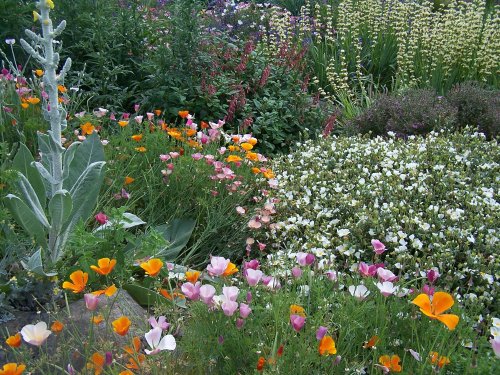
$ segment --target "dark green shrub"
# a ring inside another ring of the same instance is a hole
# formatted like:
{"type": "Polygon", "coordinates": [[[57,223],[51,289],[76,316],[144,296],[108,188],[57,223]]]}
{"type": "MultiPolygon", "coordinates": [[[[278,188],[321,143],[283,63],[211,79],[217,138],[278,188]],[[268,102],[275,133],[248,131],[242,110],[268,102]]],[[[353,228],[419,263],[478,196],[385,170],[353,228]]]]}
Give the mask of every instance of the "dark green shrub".
{"type": "Polygon", "coordinates": [[[384,94],[368,109],[349,123],[357,132],[364,133],[370,132],[374,135],[382,135],[390,131],[403,136],[426,134],[433,130],[446,129],[450,129],[455,126],[457,113],[456,109],[448,102],[446,98],[436,95],[434,91],[430,89],[410,89],[399,96],[384,94]]]}
{"type": "Polygon", "coordinates": [[[463,128],[468,125],[478,129],[478,131],[482,132],[490,138],[497,138],[500,128],[500,91],[489,89],[476,82],[467,82],[462,84],[457,85],[448,93],[447,97],[450,102],[457,110],[457,128],[463,128]]]}

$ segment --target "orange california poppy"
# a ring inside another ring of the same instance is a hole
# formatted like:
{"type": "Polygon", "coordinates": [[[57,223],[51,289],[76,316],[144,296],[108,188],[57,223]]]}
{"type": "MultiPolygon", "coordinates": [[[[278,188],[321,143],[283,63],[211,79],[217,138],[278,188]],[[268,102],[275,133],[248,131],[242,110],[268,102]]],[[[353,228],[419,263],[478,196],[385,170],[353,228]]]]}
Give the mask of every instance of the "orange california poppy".
{"type": "Polygon", "coordinates": [[[367,341],[363,344],[363,348],[365,349],[374,348],[376,344],[380,341],[380,338],[378,336],[374,335],[367,341]]]}
{"type": "Polygon", "coordinates": [[[74,282],[73,283],[66,281],[61,286],[65,289],[69,289],[73,291],[73,293],[78,293],[82,292],[85,288],[88,281],[88,274],[80,270],[77,270],[70,274],[69,279],[74,282]]]}
{"type": "Polygon", "coordinates": [[[41,77],[44,73],[44,71],[40,69],[36,69],[38,70],[35,70],[35,74],[39,77],[41,77]]]}
{"type": "Polygon", "coordinates": [[[207,129],[209,128],[209,124],[207,122],[203,121],[201,121],[200,125],[202,130],[203,129],[207,129]]]}
{"type": "Polygon", "coordinates": [[[104,294],[109,297],[113,296],[117,291],[117,288],[114,283],[112,285],[104,289],[92,292],[93,295],[100,295],[104,294]]]}
{"type": "Polygon", "coordinates": [[[229,155],[226,159],[227,162],[241,162],[242,160],[242,158],[236,155],[229,155]]]}
{"type": "Polygon", "coordinates": [[[423,293],[418,296],[411,302],[419,307],[421,312],[429,317],[429,318],[438,320],[445,324],[449,330],[454,330],[459,321],[459,316],[452,314],[443,314],[443,312],[451,308],[454,303],[453,297],[449,294],[445,292],[436,292],[433,296],[432,302],[427,294],[423,293]]]}
{"type": "Polygon", "coordinates": [[[384,355],[379,358],[379,363],[381,364],[388,369],[393,372],[401,372],[402,368],[400,364],[399,365],[400,359],[401,358],[397,355],[388,356],[390,355],[384,355]]]}
{"type": "Polygon", "coordinates": [[[268,169],[267,170],[263,172],[264,177],[270,179],[274,178],[275,176],[275,175],[272,170],[268,169]]]}
{"type": "Polygon", "coordinates": [[[305,311],[303,307],[301,306],[292,304],[290,307],[290,315],[298,315],[302,317],[306,317],[305,311]]]}
{"type": "Polygon", "coordinates": [[[135,149],[137,152],[144,153],[147,151],[146,147],[142,146],[138,147],[135,148],[135,149]]]}
{"type": "Polygon", "coordinates": [[[198,271],[187,271],[185,274],[186,280],[194,284],[197,282],[200,275],[200,272],[198,271]]]}
{"type": "Polygon", "coordinates": [[[229,276],[234,274],[239,271],[235,264],[234,264],[230,262],[229,263],[226,268],[222,275],[223,276],[229,276]]]}
{"type": "Polygon", "coordinates": [[[154,258],[140,264],[140,267],[145,270],[147,275],[154,277],[158,275],[163,265],[163,263],[160,259],[156,258],[154,258]]]}
{"type": "Polygon", "coordinates": [[[132,372],[129,370],[126,370],[122,371],[118,374],[121,375],[134,375],[133,372],[132,372]]]}
{"type": "Polygon", "coordinates": [[[114,259],[106,258],[102,258],[98,260],[98,266],[92,265],[89,267],[96,272],[101,275],[108,275],[113,269],[116,264],[116,260],[114,259]]]}
{"type": "Polygon", "coordinates": [[[440,356],[438,352],[431,352],[430,355],[430,359],[432,364],[436,365],[440,368],[441,368],[450,363],[450,359],[448,357],[444,356],[440,356]]]}
{"type": "Polygon", "coordinates": [[[184,119],[188,117],[189,113],[189,111],[185,110],[181,111],[179,111],[178,114],[180,117],[184,119]]]}
{"type": "Polygon", "coordinates": [[[251,169],[252,173],[257,174],[261,172],[262,171],[258,168],[256,167],[254,167],[251,169]]]}
{"type": "Polygon", "coordinates": [[[245,151],[249,151],[253,149],[253,145],[247,142],[245,142],[241,144],[241,149],[242,147],[245,151]]]}
{"type": "Polygon", "coordinates": [[[118,122],[118,123],[120,127],[124,127],[128,125],[129,123],[129,121],[123,120],[119,121],[118,122]]]}
{"type": "Polygon", "coordinates": [[[257,144],[258,140],[255,138],[253,137],[249,139],[248,142],[249,143],[253,146],[255,146],[257,144]]]}
{"type": "Polygon", "coordinates": [[[328,356],[329,355],[333,355],[337,353],[337,348],[336,350],[335,342],[331,336],[325,335],[320,341],[318,349],[320,355],[324,355],[328,356]]]}
{"type": "Polygon", "coordinates": [[[66,87],[62,85],[58,85],[57,87],[59,92],[63,93],[67,92],[67,88],[66,87]]]}
{"type": "Polygon", "coordinates": [[[64,324],[61,322],[57,320],[51,325],[51,331],[55,333],[55,334],[59,334],[63,329],[64,328],[64,324]]]}
{"type": "Polygon", "coordinates": [[[27,103],[21,103],[21,107],[24,109],[27,109],[29,106],[29,104],[27,103]]]}
{"type": "Polygon", "coordinates": [[[118,334],[122,336],[126,335],[130,327],[131,323],[131,321],[125,316],[121,316],[121,317],[113,321],[112,324],[114,331],[118,334]]]}
{"type": "Polygon", "coordinates": [[[128,176],[126,176],[124,180],[124,185],[128,185],[134,182],[135,180],[135,178],[128,176]]]}
{"type": "Polygon", "coordinates": [[[35,97],[31,97],[27,99],[27,102],[33,105],[38,104],[40,101],[40,99],[35,97]]]}
{"type": "Polygon", "coordinates": [[[97,325],[104,321],[104,317],[100,314],[98,315],[97,315],[92,318],[92,322],[97,325]]]}
{"type": "Polygon", "coordinates": [[[259,357],[256,368],[258,370],[256,371],[262,372],[265,364],[266,362],[266,360],[263,356],[259,357]]]}
{"type": "Polygon", "coordinates": [[[159,291],[162,296],[170,300],[174,300],[173,299],[172,295],[166,290],[167,289],[161,288],[159,291]]]}
{"type": "Polygon", "coordinates": [[[230,145],[228,148],[230,152],[240,151],[240,147],[238,146],[230,145]]]}
{"type": "Polygon", "coordinates": [[[21,335],[20,333],[15,333],[17,334],[8,337],[5,341],[8,346],[17,348],[18,347],[20,346],[22,342],[21,335]]]}
{"type": "Polygon", "coordinates": [[[8,364],[4,364],[2,369],[0,369],[0,375],[21,375],[24,371],[26,367],[24,364],[10,363],[6,363],[8,364]]]}
{"type": "Polygon", "coordinates": [[[143,135],[141,134],[136,134],[132,136],[131,135],[131,139],[137,142],[141,141],[143,137],[143,135]]]}
{"type": "Polygon", "coordinates": [[[80,126],[80,127],[84,135],[88,135],[92,134],[95,128],[90,122],[87,122],[80,126]]]}
{"type": "Polygon", "coordinates": [[[124,349],[127,354],[130,355],[129,362],[126,366],[127,368],[132,369],[139,370],[139,364],[143,362],[145,358],[144,354],[140,354],[141,345],[141,341],[139,337],[135,336],[132,340],[132,347],[128,346],[125,346],[124,349]]]}
{"type": "Polygon", "coordinates": [[[155,109],[154,112],[156,116],[160,116],[162,112],[162,110],[160,109],[155,109]]]}
{"type": "MultiPolygon", "coordinates": [[[[258,154],[254,152],[247,152],[246,155],[246,159],[253,161],[258,161],[258,154]]],[[[257,172],[255,173],[259,173],[260,171],[261,170],[257,168],[257,172]]]]}
{"type": "Polygon", "coordinates": [[[104,365],[105,365],[105,357],[99,353],[97,352],[91,356],[91,359],[89,363],[87,363],[87,369],[93,369],[94,371],[94,375],[98,375],[102,373],[104,365]]]}
{"type": "Polygon", "coordinates": [[[194,129],[189,128],[185,130],[185,133],[187,137],[191,137],[195,135],[196,134],[196,130],[194,129]]]}

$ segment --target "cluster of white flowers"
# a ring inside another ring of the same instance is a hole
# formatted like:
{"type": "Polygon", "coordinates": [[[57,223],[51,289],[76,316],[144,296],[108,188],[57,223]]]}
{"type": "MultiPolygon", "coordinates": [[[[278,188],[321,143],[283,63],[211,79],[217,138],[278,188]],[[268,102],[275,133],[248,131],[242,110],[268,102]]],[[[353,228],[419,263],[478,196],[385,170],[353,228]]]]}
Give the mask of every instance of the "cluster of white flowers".
{"type": "Polygon", "coordinates": [[[345,265],[349,268],[361,261],[373,261],[372,239],[383,241],[389,250],[381,259],[401,271],[400,276],[406,279],[418,276],[420,270],[438,267],[444,277],[443,285],[460,293],[460,287],[465,286],[487,304],[491,302],[500,284],[500,259],[498,255],[500,219],[499,190],[500,150],[496,141],[487,142],[482,134],[468,132],[453,135],[432,133],[425,138],[411,137],[405,141],[394,138],[335,137],[316,142],[309,141],[299,147],[297,151],[276,161],[274,168],[279,182],[277,214],[278,223],[268,235],[279,248],[270,258],[271,264],[278,267],[299,252],[312,252],[322,264],[345,265]]]}

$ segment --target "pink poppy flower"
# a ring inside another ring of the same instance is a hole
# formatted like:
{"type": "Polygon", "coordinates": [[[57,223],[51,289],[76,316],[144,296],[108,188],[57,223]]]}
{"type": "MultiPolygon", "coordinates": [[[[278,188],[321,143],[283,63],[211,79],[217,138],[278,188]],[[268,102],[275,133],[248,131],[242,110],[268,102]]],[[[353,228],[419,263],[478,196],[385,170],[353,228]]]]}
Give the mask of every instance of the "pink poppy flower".
{"type": "Polygon", "coordinates": [[[150,317],[148,321],[150,324],[152,328],[160,327],[162,330],[167,330],[170,326],[170,324],[166,321],[166,317],[164,316],[159,316],[157,321],[154,316],[150,317]]]}
{"type": "Polygon", "coordinates": [[[379,289],[382,295],[383,295],[386,297],[387,297],[393,294],[398,291],[399,288],[396,286],[394,286],[392,282],[388,281],[384,281],[383,283],[377,283],[376,285],[379,289]]]}
{"type": "Polygon", "coordinates": [[[200,153],[196,153],[191,155],[193,159],[197,161],[203,158],[203,155],[200,153]]]}
{"type": "Polygon", "coordinates": [[[162,328],[156,327],[151,330],[145,334],[146,341],[152,350],[145,349],[146,354],[151,355],[157,354],[161,351],[166,350],[175,350],[176,346],[176,342],[174,336],[170,334],[166,335],[162,338],[162,328]]]}
{"type": "Polygon", "coordinates": [[[315,257],[313,254],[309,253],[300,252],[298,253],[297,254],[297,260],[298,264],[302,266],[306,266],[310,265],[315,262],[315,257]]]}
{"type": "Polygon", "coordinates": [[[241,318],[238,318],[236,321],[236,327],[237,329],[241,329],[244,325],[245,324],[245,320],[241,318]]]}
{"type": "Polygon", "coordinates": [[[100,296],[99,295],[95,295],[91,293],[87,293],[84,295],[84,299],[86,306],[86,307],[89,311],[93,311],[97,309],[100,300],[100,296]]]}
{"type": "Polygon", "coordinates": [[[237,298],[239,293],[239,288],[232,286],[228,287],[224,286],[223,289],[223,296],[228,300],[232,301],[236,301],[237,298]]]}
{"type": "Polygon", "coordinates": [[[151,121],[153,118],[154,117],[154,113],[148,112],[146,114],[149,121],[151,121]]]}
{"type": "Polygon", "coordinates": [[[321,326],[317,329],[316,334],[316,339],[319,340],[320,340],[326,335],[327,331],[327,327],[321,326]]]}
{"type": "Polygon", "coordinates": [[[440,277],[440,274],[437,268],[430,268],[432,269],[428,270],[426,275],[429,282],[432,284],[440,277]]]}
{"type": "Polygon", "coordinates": [[[134,119],[137,124],[141,124],[143,120],[143,116],[136,116],[134,119]]]}
{"type": "Polygon", "coordinates": [[[103,225],[107,223],[108,222],[108,218],[103,212],[99,212],[96,216],[95,214],[95,219],[99,224],[103,225]]]}
{"type": "Polygon", "coordinates": [[[261,228],[262,224],[261,223],[257,217],[253,217],[248,223],[248,227],[253,229],[257,229],[261,228]]]}
{"type": "Polygon", "coordinates": [[[432,296],[434,294],[435,290],[435,288],[426,284],[425,284],[422,289],[422,292],[428,295],[428,296],[432,296]]]}
{"type": "Polygon", "coordinates": [[[370,241],[373,247],[374,251],[377,255],[381,255],[382,254],[386,251],[386,247],[385,246],[381,241],[374,239],[370,241]]]}
{"type": "Polygon", "coordinates": [[[290,316],[290,322],[293,328],[296,332],[299,332],[303,327],[305,323],[306,318],[299,315],[294,314],[290,316]]]}
{"type": "Polygon", "coordinates": [[[373,277],[377,272],[377,267],[374,265],[368,265],[368,264],[364,262],[360,262],[358,268],[359,273],[363,276],[366,277],[373,277]]]}
{"type": "Polygon", "coordinates": [[[382,268],[378,268],[377,270],[377,274],[380,280],[385,281],[395,281],[398,279],[396,275],[395,275],[389,270],[382,268]]]}
{"type": "Polygon", "coordinates": [[[329,270],[325,272],[325,273],[328,279],[332,281],[336,281],[338,277],[337,272],[333,270],[329,270]]]}
{"type": "Polygon", "coordinates": [[[218,276],[222,275],[225,271],[227,267],[230,262],[230,260],[223,257],[213,256],[211,258],[211,263],[207,266],[207,270],[211,276],[218,276]]]}
{"type": "Polygon", "coordinates": [[[247,318],[252,311],[252,310],[248,305],[244,303],[240,303],[240,317],[245,319],[246,318],[247,318]]]}
{"type": "Polygon", "coordinates": [[[302,272],[301,268],[297,267],[293,267],[291,271],[292,275],[294,278],[298,278],[302,276],[302,272]]]}
{"type": "Polygon", "coordinates": [[[212,305],[213,303],[213,298],[216,292],[216,290],[213,286],[209,284],[205,284],[200,287],[199,296],[200,294],[200,299],[207,305],[212,305]]]}
{"type": "Polygon", "coordinates": [[[238,308],[238,304],[237,302],[225,299],[222,303],[221,306],[223,311],[226,316],[232,316],[238,308]]]}
{"type": "Polygon", "coordinates": [[[196,282],[196,284],[194,284],[190,282],[185,282],[187,283],[182,284],[181,289],[183,293],[184,293],[186,297],[194,301],[195,301],[199,300],[200,296],[200,292],[201,284],[200,282],[196,282]]]}
{"type": "Polygon", "coordinates": [[[256,286],[259,282],[263,276],[263,272],[259,270],[251,269],[253,268],[249,268],[245,270],[245,276],[247,281],[250,286],[256,286]]]}
{"type": "Polygon", "coordinates": [[[171,160],[171,156],[167,154],[161,154],[159,157],[161,161],[165,161],[164,162],[169,160],[170,158],[171,160]]]}

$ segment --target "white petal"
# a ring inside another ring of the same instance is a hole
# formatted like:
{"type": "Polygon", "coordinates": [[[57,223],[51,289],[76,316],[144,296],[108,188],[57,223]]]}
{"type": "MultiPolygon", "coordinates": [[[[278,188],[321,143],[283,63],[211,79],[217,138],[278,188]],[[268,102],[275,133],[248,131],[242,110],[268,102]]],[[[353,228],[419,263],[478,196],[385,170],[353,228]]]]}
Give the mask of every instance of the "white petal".
{"type": "Polygon", "coordinates": [[[145,334],[145,337],[147,342],[152,349],[155,349],[160,341],[162,330],[160,327],[155,327],[145,334]]]}
{"type": "Polygon", "coordinates": [[[171,334],[164,336],[161,340],[158,346],[158,349],[161,350],[174,350],[176,347],[176,343],[175,339],[171,334]]]}

